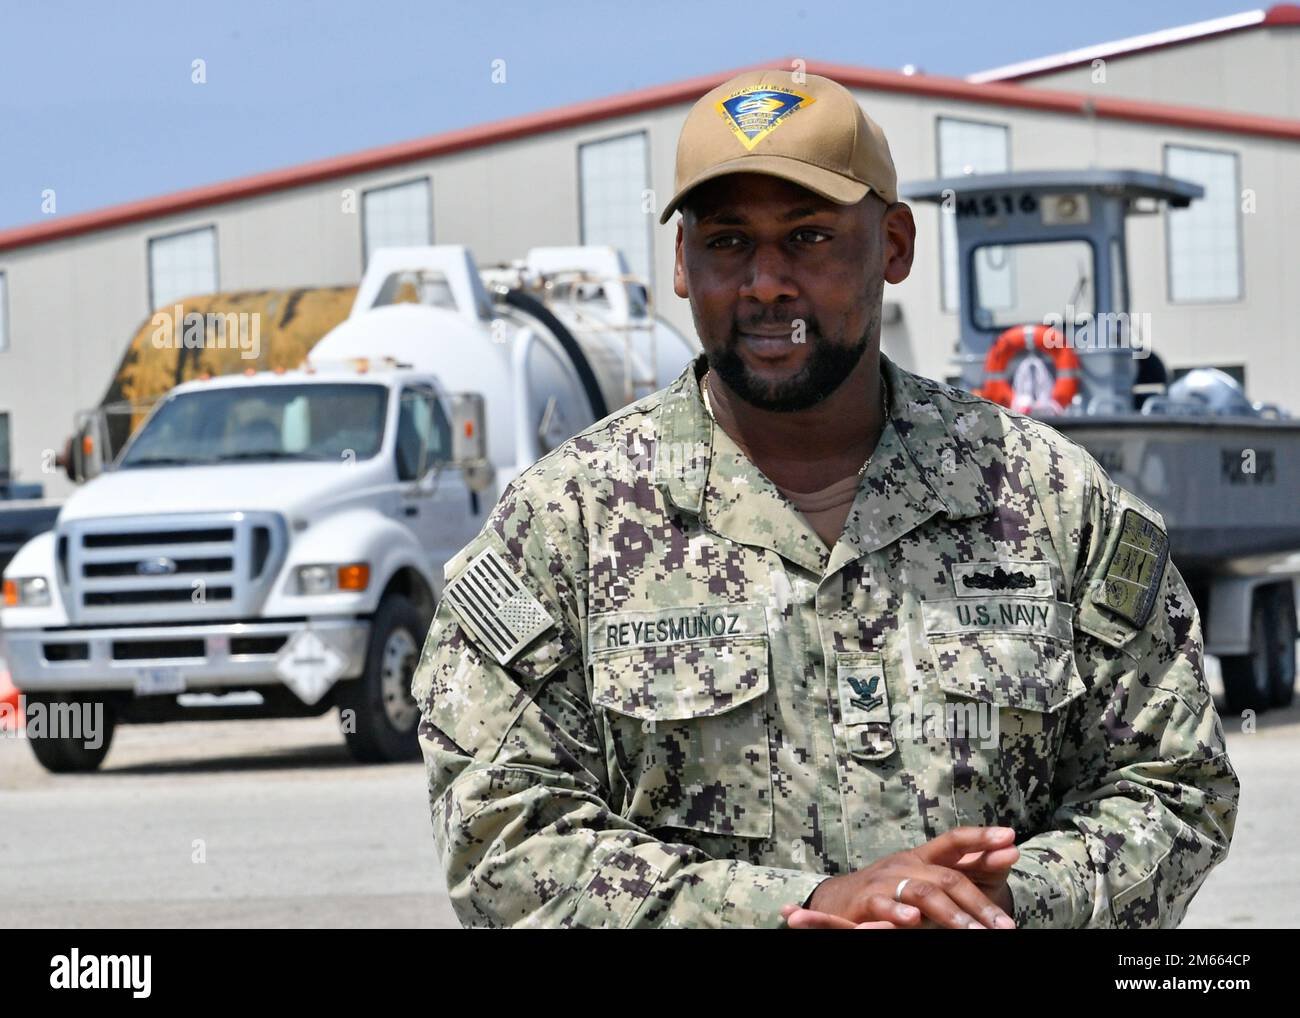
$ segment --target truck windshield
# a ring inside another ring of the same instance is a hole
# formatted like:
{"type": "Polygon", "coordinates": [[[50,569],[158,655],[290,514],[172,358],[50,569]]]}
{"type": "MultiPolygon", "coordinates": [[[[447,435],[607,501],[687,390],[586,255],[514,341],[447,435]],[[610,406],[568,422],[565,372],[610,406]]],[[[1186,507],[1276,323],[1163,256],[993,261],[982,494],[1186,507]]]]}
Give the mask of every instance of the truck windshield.
{"type": "Polygon", "coordinates": [[[357,461],[377,455],[383,440],[387,391],[382,385],[349,383],[230,386],[183,394],[167,399],[125,451],[118,468],[176,465],[196,465],[240,461],[357,461]]]}
{"type": "Polygon", "coordinates": [[[1095,310],[1094,259],[1091,243],[1081,240],[1055,241],[979,246],[972,253],[973,285],[973,324],[978,328],[988,330],[1044,321],[1046,315],[1059,315],[1063,321],[1078,321],[1095,310]]]}

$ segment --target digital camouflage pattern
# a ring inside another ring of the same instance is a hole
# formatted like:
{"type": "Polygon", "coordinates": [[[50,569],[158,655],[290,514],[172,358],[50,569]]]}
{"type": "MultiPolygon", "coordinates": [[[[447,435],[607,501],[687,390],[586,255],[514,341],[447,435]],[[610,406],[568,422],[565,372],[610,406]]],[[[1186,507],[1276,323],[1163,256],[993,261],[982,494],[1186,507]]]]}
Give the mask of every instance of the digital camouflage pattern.
{"type": "Polygon", "coordinates": [[[511,619],[488,603],[468,627],[456,611],[475,595],[468,580],[440,602],[414,681],[437,849],[459,921],[470,926],[781,926],[780,906],[804,901],[818,883],[964,824],[1013,826],[1022,854],[1009,879],[1019,927],[1174,927],[1208,872],[1228,851],[1240,789],[1203,673],[1200,620],[1180,574],[1160,555],[1163,520],[1112,482],[1086,452],[1045,425],[881,361],[892,409],[838,544],[831,550],[707,414],[698,387],[703,357],[668,388],[617,412],[547,455],[509,484],[480,535],[445,568],[452,587],[484,549],[512,571],[546,629],[502,663],[476,632],[511,619]]]}

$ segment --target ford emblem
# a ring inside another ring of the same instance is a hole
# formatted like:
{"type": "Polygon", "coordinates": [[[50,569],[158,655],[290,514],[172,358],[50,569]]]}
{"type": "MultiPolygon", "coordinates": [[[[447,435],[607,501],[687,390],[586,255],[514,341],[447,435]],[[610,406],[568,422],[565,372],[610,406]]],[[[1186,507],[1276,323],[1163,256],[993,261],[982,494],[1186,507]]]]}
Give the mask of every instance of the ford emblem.
{"type": "Polygon", "coordinates": [[[159,557],[140,561],[137,565],[137,573],[141,575],[154,576],[171,575],[177,572],[177,564],[173,559],[166,557],[159,557]]]}

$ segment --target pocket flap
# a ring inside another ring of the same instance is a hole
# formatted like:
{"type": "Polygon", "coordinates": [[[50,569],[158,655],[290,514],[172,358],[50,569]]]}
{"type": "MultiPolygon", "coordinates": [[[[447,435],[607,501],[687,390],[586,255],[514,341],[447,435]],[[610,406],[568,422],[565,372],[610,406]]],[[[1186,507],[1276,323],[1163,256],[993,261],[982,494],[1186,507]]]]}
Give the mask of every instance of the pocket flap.
{"type": "Polygon", "coordinates": [[[593,673],[592,702],[626,716],[647,720],[671,721],[719,714],[764,695],[769,687],[769,655],[764,605],[726,605],[627,613],[609,613],[593,617],[589,627],[590,661],[593,673]]]}
{"type": "Polygon", "coordinates": [[[768,648],[765,636],[727,640],[723,638],[685,645],[667,645],[657,648],[601,656],[593,661],[593,703],[637,719],[670,721],[717,715],[765,694],[769,686],[768,648]]]}
{"type": "Polygon", "coordinates": [[[1074,666],[1071,605],[1063,602],[1011,597],[992,597],[980,602],[972,598],[929,600],[922,605],[925,626],[942,691],[1012,709],[1052,713],[1084,691],[1074,666]]]}

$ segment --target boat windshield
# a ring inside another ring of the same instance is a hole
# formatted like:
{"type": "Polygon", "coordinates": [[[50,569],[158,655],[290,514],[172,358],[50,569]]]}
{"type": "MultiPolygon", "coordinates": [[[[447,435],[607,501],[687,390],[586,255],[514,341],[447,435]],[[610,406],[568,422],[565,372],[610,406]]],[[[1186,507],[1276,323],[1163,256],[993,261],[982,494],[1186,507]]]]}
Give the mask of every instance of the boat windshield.
{"type": "Polygon", "coordinates": [[[1062,322],[1078,322],[1095,311],[1095,261],[1092,245],[1083,239],[980,246],[972,251],[973,324],[981,330],[1000,330],[1012,326],[1045,321],[1048,316],[1059,316],[1062,322]]]}

